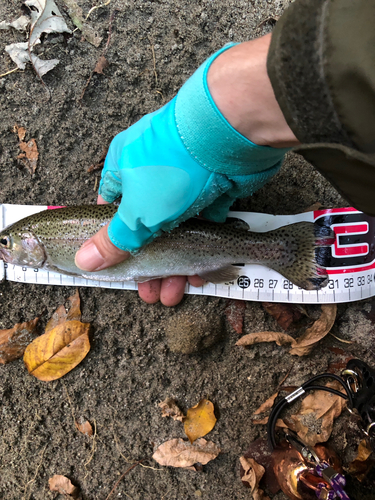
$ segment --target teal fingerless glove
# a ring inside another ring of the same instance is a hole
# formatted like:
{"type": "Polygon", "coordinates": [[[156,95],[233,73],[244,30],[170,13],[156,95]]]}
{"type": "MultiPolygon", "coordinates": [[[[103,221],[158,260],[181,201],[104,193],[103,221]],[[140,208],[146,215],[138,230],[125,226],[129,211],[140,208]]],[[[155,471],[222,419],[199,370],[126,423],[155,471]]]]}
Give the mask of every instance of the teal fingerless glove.
{"type": "Polygon", "coordinates": [[[249,196],[262,186],[277,172],[288,149],[277,149],[269,147],[257,146],[237,132],[225,119],[212,100],[207,83],[207,72],[212,62],[218,55],[232,46],[232,44],[223,48],[208,59],[183,86],[175,98],[159,110],[144,117],[128,129],[120,133],[113,139],[106,158],[99,190],[99,194],[109,203],[122,196],[120,206],[108,229],[109,238],[118,248],[134,252],[163,231],[169,231],[185,220],[201,213],[206,217],[222,223],[235,199],[249,196]]]}

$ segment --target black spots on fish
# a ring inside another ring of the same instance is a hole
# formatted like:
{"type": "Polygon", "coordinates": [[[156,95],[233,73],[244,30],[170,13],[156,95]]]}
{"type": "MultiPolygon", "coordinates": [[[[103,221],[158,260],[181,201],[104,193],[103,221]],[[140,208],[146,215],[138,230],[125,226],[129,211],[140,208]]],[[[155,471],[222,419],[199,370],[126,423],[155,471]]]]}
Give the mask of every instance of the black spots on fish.
{"type": "Polygon", "coordinates": [[[313,289],[319,290],[320,289],[327,284],[328,280],[328,277],[326,276],[324,277],[320,277],[312,278],[309,280],[313,286],[313,289]]]}
{"type": "Polygon", "coordinates": [[[286,226],[270,233],[273,237],[275,241],[280,240],[280,248],[284,245],[287,252],[283,251],[280,252],[279,259],[272,267],[296,285],[308,290],[315,290],[319,289],[327,283],[327,272],[319,266],[320,262],[317,262],[316,253],[322,235],[317,233],[313,223],[307,222],[302,222],[286,226]]]}

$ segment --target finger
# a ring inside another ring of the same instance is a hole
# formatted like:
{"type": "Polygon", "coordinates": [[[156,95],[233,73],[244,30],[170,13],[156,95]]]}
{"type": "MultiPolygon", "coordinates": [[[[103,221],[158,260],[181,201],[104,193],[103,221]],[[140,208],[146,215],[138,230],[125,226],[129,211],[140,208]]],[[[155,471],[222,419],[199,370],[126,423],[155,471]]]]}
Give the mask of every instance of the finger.
{"type": "Polygon", "coordinates": [[[138,292],[141,299],[148,304],[152,304],[157,303],[160,299],[161,279],[155,279],[149,281],[138,284],[138,292]]]}
{"type": "Polygon", "coordinates": [[[97,200],[97,204],[108,204],[108,202],[104,200],[104,198],[100,195],[98,195],[97,200]]]}
{"type": "Polygon", "coordinates": [[[188,278],[189,284],[195,287],[200,287],[207,283],[208,282],[197,275],[193,275],[195,276],[189,276],[188,278]]]}
{"type": "Polygon", "coordinates": [[[75,259],[76,266],[85,271],[98,271],[119,263],[128,258],[130,252],[126,252],[119,249],[110,241],[107,230],[108,225],[99,230],[95,235],[83,244],[76,254],[75,259]]]}
{"type": "Polygon", "coordinates": [[[184,295],[187,278],[186,276],[171,276],[162,280],[160,294],[160,300],[164,305],[169,307],[177,305],[182,299],[184,295]]]}

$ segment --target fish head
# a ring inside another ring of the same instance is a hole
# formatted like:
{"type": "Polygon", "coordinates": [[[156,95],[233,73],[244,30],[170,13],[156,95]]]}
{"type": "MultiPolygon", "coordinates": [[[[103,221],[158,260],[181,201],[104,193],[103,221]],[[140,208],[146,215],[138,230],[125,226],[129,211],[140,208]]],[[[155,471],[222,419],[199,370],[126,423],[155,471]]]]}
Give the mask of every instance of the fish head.
{"type": "Polygon", "coordinates": [[[28,230],[20,230],[16,231],[12,230],[13,225],[0,232],[0,259],[7,263],[24,266],[38,268],[42,266],[46,260],[46,255],[43,246],[32,232],[28,230]]]}

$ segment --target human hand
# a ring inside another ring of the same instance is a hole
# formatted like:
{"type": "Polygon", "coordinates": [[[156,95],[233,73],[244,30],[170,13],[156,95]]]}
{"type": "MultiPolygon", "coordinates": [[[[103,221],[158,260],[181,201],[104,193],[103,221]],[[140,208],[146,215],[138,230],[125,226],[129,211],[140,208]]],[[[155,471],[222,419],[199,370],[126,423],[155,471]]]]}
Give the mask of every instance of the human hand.
{"type": "MultiPolygon", "coordinates": [[[[199,287],[206,282],[198,276],[172,276],[165,278],[152,280],[138,284],[138,292],[141,299],[150,304],[158,303],[159,299],[161,303],[166,306],[175,306],[182,300],[184,293],[187,280],[192,286],[199,287]]],[[[84,268],[87,260],[85,255],[85,251],[89,245],[89,256],[91,264],[97,266],[97,269],[103,269],[119,263],[129,257],[130,253],[119,249],[108,238],[107,226],[105,226],[82,246],[76,261],[80,268],[84,268]]],[[[99,195],[97,201],[98,204],[106,204],[107,202],[99,195]]]]}
{"type": "MultiPolygon", "coordinates": [[[[128,257],[129,252],[135,252],[148,243],[163,231],[169,231],[184,221],[201,213],[204,217],[219,222],[225,221],[228,210],[236,198],[249,196],[263,185],[280,167],[285,150],[258,146],[237,132],[226,120],[213,101],[207,83],[207,73],[212,61],[230,47],[226,47],[207,60],[185,84],[175,98],[158,111],[145,116],[135,124],[115,137],[110,146],[106,159],[99,190],[99,203],[112,202],[121,196],[121,202],[117,212],[109,225],[83,245],[75,257],[77,266],[87,271],[100,270],[120,262],[128,257]]],[[[139,295],[147,302],[154,302],[160,299],[165,305],[174,305],[181,300],[186,282],[186,277],[172,277],[139,284],[139,295]]],[[[189,277],[190,284],[201,286],[203,281],[197,277],[189,277]]]]}

